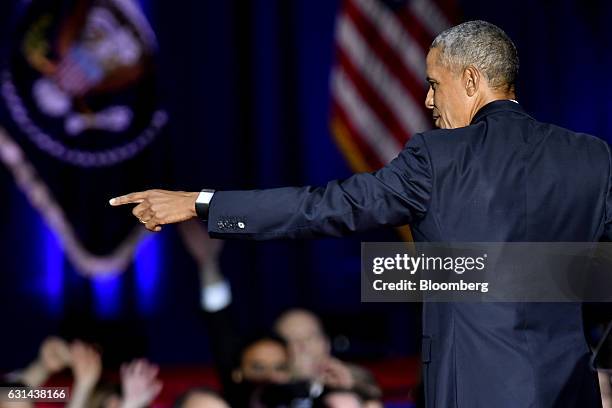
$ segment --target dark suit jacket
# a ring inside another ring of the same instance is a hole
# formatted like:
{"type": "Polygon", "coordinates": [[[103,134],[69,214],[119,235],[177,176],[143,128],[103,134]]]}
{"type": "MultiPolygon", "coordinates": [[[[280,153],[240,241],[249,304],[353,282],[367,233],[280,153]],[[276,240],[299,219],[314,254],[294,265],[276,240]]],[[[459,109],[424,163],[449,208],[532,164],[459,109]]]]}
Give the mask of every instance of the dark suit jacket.
{"type": "MultiPolygon", "coordinates": [[[[337,236],[377,227],[411,224],[415,240],[448,242],[559,241],[594,241],[612,236],[611,158],[608,145],[600,139],[536,121],[514,101],[500,100],[488,104],[477,113],[470,126],[451,130],[436,130],[415,135],[395,160],[377,172],[355,175],[343,181],[332,181],[324,187],[283,188],[266,190],[217,192],[210,203],[209,231],[214,237],[261,239],[337,236]]],[[[424,307],[423,352],[425,392],[427,407],[600,407],[596,375],[588,369],[589,350],[584,337],[580,304],[512,303],[426,303],[424,307]]]]}

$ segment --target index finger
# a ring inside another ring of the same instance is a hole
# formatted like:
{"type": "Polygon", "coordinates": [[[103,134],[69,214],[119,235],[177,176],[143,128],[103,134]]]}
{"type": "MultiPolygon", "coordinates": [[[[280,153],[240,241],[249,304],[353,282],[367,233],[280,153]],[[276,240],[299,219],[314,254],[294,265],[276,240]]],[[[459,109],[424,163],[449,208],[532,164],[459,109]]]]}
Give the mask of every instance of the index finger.
{"type": "Polygon", "coordinates": [[[146,198],[147,192],[136,192],[114,198],[110,199],[109,202],[111,206],[116,206],[134,203],[141,203],[146,198]]]}

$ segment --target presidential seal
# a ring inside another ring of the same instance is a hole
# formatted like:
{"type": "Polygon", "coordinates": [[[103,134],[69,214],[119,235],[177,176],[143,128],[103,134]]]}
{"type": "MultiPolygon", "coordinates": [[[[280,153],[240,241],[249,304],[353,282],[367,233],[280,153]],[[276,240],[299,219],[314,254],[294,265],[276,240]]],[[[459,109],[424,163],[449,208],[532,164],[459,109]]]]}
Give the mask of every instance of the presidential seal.
{"type": "Polygon", "coordinates": [[[154,140],[167,121],[167,114],[157,104],[154,65],[156,46],[155,35],[143,13],[133,0],[49,0],[23,3],[1,74],[1,93],[10,116],[22,135],[39,149],[55,158],[79,167],[99,167],[112,166],[135,156],[154,140]]]}

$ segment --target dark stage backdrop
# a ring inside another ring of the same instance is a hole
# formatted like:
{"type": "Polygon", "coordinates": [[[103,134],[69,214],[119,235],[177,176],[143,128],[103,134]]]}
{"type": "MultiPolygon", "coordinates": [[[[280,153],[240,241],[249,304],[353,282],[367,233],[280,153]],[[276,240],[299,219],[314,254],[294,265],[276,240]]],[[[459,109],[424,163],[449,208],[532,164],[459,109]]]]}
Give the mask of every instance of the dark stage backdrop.
{"type": "MultiPolygon", "coordinates": [[[[157,74],[162,101],[170,119],[163,136],[163,158],[155,169],[164,171],[160,187],[186,190],[263,188],[287,185],[323,184],[329,179],[346,177],[351,173],[333,142],[329,129],[329,75],[333,57],[333,32],[338,0],[174,1],[141,0],[156,32],[159,44],[157,74]]],[[[0,166],[0,190],[3,198],[0,215],[0,324],[0,370],[16,368],[32,358],[41,339],[49,333],[93,339],[104,346],[111,363],[142,353],[159,363],[177,364],[209,362],[206,328],[198,312],[199,295],[196,268],[173,227],[148,238],[139,246],[135,263],[119,276],[90,280],[79,274],[63,255],[57,239],[15,185],[9,172],[0,166]]],[[[266,243],[227,242],[221,258],[222,269],[232,282],[238,323],[245,332],[270,324],[281,311],[292,306],[308,307],[324,316],[332,334],[345,334],[352,340],[346,354],[364,358],[413,354],[417,352],[420,313],[417,304],[361,304],[358,271],[361,240],[395,240],[395,231],[380,231],[344,239],[266,243]]],[[[518,99],[535,118],[612,139],[612,37],[609,30],[612,8],[607,1],[490,1],[460,0],[464,19],[481,18],[502,26],[516,42],[521,59],[518,99]]],[[[0,2],[0,32],[7,37],[16,0],[0,2]]],[[[85,203],[74,209],[80,217],[97,217],[85,203]]]]}

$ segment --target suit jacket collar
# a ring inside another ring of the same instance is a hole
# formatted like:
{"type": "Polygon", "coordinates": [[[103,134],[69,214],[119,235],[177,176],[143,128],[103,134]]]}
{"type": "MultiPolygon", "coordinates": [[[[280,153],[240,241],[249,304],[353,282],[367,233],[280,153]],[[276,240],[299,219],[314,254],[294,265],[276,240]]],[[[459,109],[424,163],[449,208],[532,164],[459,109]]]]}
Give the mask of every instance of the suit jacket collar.
{"type": "Polygon", "coordinates": [[[527,115],[524,109],[515,101],[505,99],[507,100],[496,100],[489,103],[482,107],[475,115],[472,120],[470,124],[474,124],[484,119],[488,115],[500,112],[514,112],[523,114],[527,115]]]}

